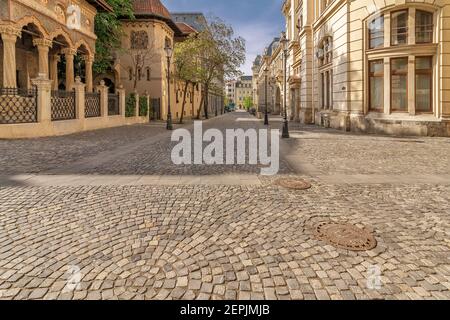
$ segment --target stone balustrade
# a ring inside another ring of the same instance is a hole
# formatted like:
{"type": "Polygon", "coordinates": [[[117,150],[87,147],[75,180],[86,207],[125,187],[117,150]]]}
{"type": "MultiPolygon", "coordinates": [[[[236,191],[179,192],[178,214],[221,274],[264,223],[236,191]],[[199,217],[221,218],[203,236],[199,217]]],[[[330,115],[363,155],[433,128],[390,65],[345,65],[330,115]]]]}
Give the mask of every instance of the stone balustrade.
{"type": "MultiPolygon", "coordinates": [[[[6,123],[0,123],[0,138],[22,138],[61,135],[90,130],[148,122],[149,120],[149,107],[145,115],[140,114],[139,95],[136,93],[136,112],[130,117],[125,117],[126,93],[122,86],[118,86],[115,94],[110,94],[107,87],[103,81],[96,88],[94,93],[91,92],[87,85],[83,83],[79,77],[75,78],[73,84],[69,87],[73,90],[63,92],[53,91],[52,80],[48,80],[48,70],[42,70],[38,77],[31,81],[35,89],[34,91],[37,111],[37,115],[35,121],[27,123],[17,123],[13,121],[6,123]],[[95,94],[99,94],[99,103],[100,113],[96,112],[97,110],[86,112],[86,103],[87,99],[86,95],[95,96],[95,94]],[[57,121],[52,118],[52,108],[58,107],[59,114],[68,114],[75,109],[75,115],[66,117],[60,116],[57,121]],[[115,106],[116,111],[111,113],[109,106],[110,102],[119,104],[115,106]],[[114,99],[110,99],[111,95],[114,99]]],[[[13,102],[18,102],[21,97],[14,93],[8,93],[8,97],[4,97],[3,101],[8,98],[13,102]]],[[[148,94],[144,92],[148,107],[150,99],[148,94]]],[[[3,103],[0,108],[10,108],[10,104],[3,103]]]]}

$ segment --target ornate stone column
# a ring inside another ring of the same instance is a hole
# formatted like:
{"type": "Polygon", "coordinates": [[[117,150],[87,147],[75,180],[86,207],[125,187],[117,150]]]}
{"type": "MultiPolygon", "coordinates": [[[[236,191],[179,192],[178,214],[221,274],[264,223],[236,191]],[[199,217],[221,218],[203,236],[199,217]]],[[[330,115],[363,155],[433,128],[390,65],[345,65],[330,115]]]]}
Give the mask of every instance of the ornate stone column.
{"type": "Polygon", "coordinates": [[[96,91],[100,93],[100,100],[101,116],[104,117],[108,117],[108,88],[105,84],[104,80],[100,80],[100,85],[96,86],[96,91]]]}
{"type": "Polygon", "coordinates": [[[92,55],[85,55],[84,58],[85,63],[86,89],[87,92],[92,92],[93,90],[93,66],[94,56],[92,55]]]}
{"type": "Polygon", "coordinates": [[[66,90],[69,91],[73,89],[74,83],[74,57],[77,51],[73,49],[69,48],[66,48],[62,50],[62,52],[65,56],[66,62],[66,90]]]}
{"type": "Polygon", "coordinates": [[[36,86],[37,90],[37,106],[38,112],[37,119],[39,123],[51,123],[51,81],[43,74],[39,74],[37,78],[31,80],[32,84],[36,86]]]}
{"type": "Polygon", "coordinates": [[[17,38],[21,36],[21,30],[18,29],[11,26],[0,26],[0,33],[2,38],[3,44],[3,84],[0,84],[0,86],[11,88],[17,88],[16,70],[16,50],[15,46],[17,38]]]}
{"type": "Polygon", "coordinates": [[[52,81],[52,90],[58,90],[58,81],[59,83],[58,76],[58,63],[60,60],[60,58],[58,54],[54,54],[50,56],[50,78],[52,81]]]}
{"type": "Polygon", "coordinates": [[[86,85],[81,82],[81,78],[77,76],[75,79],[74,88],[75,88],[76,112],[76,118],[79,120],[84,120],[85,118],[85,86],[86,85]]]}
{"type": "Polygon", "coordinates": [[[41,38],[37,38],[33,40],[33,45],[37,47],[39,59],[39,67],[38,65],[39,74],[44,76],[48,78],[49,76],[49,62],[48,64],[49,58],[49,50],[52,46],[52,41],[47,39],[41,38]]]}

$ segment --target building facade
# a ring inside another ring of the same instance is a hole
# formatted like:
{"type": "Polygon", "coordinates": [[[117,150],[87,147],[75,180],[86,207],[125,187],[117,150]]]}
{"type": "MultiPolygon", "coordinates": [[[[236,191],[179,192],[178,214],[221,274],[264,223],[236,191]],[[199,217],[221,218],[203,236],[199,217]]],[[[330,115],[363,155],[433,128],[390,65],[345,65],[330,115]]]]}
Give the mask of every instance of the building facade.
{"type": "Polygon", "coordinates": [[[241,76],[235,83],[235,93],[234,100],[237,107],[241,109],[244,108],[244,102],[248,99],[253,99],[253,85],[252,76],[241,76]]]}
{"type": "Polygon", "coordinates": [[[235,104],[235,94],[236,84],[236,80],[230,80],[225,82],[225,95],[227,99],[228,104],[235,104]]]}
{"type": "MultiPolygon", "coordinates": [[[[290,118],[305,123],[351,131],[411,135],[450,136],[450,78],[449,74],[450,56],[450,31],[450,2],[445,0],[386,0],[382,1],[344,0],[287,0],[283,3],[282,11],[286,18],[286,33],[289,40],[287,61],[288,67],[287,91],[289,95],[287,107],[291,114],[290,118]]],[[[273,60],[273,53],[266,59],[273,60]]]]}
{"type": "Polygon", "coordinates": [[[0,0],[0,138],[24,138],[68,134],[81,131],[145,122],[148,115],[138,112],[137,105],[132,114],[125,116],[125,91],[120,87],[115,94],[108,94],[108,89],[104,83],[94,86],[93,77],[93,66],[96,36],[94,32],[94,20],[98,11],[112,12],[112,8],[103,0],[55,0],[36,1],[26,0],[0,0]]]}

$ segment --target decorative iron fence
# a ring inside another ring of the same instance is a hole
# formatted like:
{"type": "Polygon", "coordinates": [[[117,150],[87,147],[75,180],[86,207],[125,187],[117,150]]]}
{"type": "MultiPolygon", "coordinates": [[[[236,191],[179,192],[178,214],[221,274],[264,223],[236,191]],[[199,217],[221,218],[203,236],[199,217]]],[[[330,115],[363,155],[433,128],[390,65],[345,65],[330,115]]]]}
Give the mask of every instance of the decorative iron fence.
{"type": "Polygon", "coordinates": [[[119,94],[108,94],[108,115],[118,115],[120,114],[119,101],[119,94]]]}
{"type": "Polygon", "coordinates": [[[52,121],[67,120],[74,119],[76,118],[75,97],[75,91],[51,91],[51,117],[52,121]]]}
{"type": "Polygon", "coordinates": [[[85,95],[85,117],[88,118],[95,117],[99,117],[102,115],[101,114],[100,93],[92,92],[86,92],[85,95]]]}
{"type": "Polygon", "coordinates": [[[30,123],[37,122],[37,93],[36,88],[30,89],[6,88],[0,88],[0,124],[30,123]]]}

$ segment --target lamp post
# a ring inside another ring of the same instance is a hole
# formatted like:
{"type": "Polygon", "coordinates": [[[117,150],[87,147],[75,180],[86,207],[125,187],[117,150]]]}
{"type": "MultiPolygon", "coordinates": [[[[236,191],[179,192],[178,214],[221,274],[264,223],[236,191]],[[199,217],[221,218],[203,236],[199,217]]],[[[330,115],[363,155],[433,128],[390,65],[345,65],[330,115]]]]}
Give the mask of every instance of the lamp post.
{"type": "Polygon", "coordinates": [[[173,50],[170,44],[171,43],[166,43],[166,45],[164,49],[166,54],[167,60],[167,85],[168,105],[167,121],[166,128],[168,130],[173,130],[172,122],[171,107],[171,101],[170,86],[170,66],[173,50]]]}
{"type": "Polygon", "coordinates": [[[269,125],[268,118],[268,104],[267,100],[268,90],[268,72],[269,70],[267,66],[266,66],[264,70],[265,80],[265,110],[264,121],[264,125],[269,125]]]}
{"type": "Polygon", "coordinates": [[[282,32],[280,41],[283,47],[284,72],[284,115],[282,133],[282,138],[289,138],[289,133],[287,115],[287,62],[288,48],[288,44],[289,40],[286,37],[286,33],[282,32]]]}

